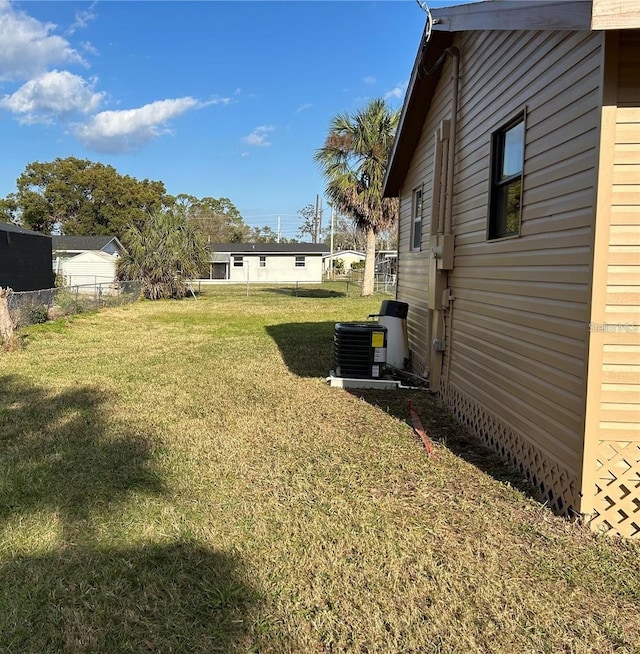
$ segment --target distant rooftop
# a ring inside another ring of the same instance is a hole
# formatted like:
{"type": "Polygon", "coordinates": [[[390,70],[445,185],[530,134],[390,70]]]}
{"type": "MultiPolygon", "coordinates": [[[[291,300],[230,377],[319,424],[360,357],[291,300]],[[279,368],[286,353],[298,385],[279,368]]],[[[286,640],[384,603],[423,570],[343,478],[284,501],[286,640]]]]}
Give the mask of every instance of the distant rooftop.
{"type": "Polygon", "coordinates": [[[209,243],[209,249],[214,252],[220,252],[242,254],[268,253],[275,254],[279,253],[286,254],[321,254],[328,253],[329,249],[326,244],[322,243],[218,243],[209,243]]]}
{"type": "Polygon", "coordinates": [[[121,245],[118,239],[114,236],[53,236],[53,249],[59,251],[101,250],[111,242],[115,240],[120,247],[121,245]]]}
{"type": "Polygon", "coordinates": [[[51,236],[43,233],[30,230],[16,225],[11,223],[0,221],[0,231],[15,233],[36,235],[51,238],[51,236]]]}

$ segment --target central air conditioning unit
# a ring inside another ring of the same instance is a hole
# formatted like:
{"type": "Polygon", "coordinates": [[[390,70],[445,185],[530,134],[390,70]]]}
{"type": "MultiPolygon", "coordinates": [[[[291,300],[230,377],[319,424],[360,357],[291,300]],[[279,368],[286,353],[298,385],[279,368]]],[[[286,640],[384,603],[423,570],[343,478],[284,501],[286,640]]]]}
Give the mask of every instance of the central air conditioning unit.
{"type": "Polygon", "coordinates": [[[379,379],[383,376],[385,367],[387,350],[387,328],[376,322],[343,322],[335,324],[334,343],[334,353],[335,373],[336,377],[351,378],[379,379]]]}

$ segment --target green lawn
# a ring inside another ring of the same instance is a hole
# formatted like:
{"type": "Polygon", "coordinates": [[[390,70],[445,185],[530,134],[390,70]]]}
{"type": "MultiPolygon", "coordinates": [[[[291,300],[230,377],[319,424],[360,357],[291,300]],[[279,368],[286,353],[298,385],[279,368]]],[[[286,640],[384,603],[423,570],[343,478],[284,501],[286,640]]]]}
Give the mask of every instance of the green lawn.
{"type": "Polygon", "coordinates": [[[340,286],[304,289],[297,298],[284,289],[215,288],[196,300],[146,302],[25,329],[22,350],[0,355],[0,653],[289,652],[497,652],[640,652],[640,546],[596,535],[556,517],[534,500],[517,476],[466,435],[425,391],[347,393],[324,383],[332,364],[333,324],[338,321],[362,319],[378,310],[382,298],[346,297],[340,286]],[[408,424],[407,402],[411,397],[436,445],[437,458],[429,459],[408,424]]]}

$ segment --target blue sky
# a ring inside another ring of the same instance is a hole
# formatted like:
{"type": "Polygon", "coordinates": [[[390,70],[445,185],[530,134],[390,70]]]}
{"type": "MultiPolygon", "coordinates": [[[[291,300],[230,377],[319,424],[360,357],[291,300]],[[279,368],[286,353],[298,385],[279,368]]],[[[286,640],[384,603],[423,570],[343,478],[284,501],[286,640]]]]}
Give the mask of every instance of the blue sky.
{"type": "MultiPolygon", "coordinates": [[[[282,236],[295,237],[300,220],[296,212],[321,194],[325,185],[312,156],[323,143],[330,119],[336,113],[356,110],[375,97],[385,97],[393,107],[401,106],[426,17],[415,0],[332,2],[299,1],[223,2],[0,2],[0,132],[3,140],[0,161],[0,197],[15,191],[16,180],[28,163],[72,156],[112,165],[122,174],[162,181],[170,194],[186,193],[198,196],[229,197],[250,225],[276,227],[280,215],[282,236]]],[[[430,8],[456,3],[430,1],[430,8]]]]}

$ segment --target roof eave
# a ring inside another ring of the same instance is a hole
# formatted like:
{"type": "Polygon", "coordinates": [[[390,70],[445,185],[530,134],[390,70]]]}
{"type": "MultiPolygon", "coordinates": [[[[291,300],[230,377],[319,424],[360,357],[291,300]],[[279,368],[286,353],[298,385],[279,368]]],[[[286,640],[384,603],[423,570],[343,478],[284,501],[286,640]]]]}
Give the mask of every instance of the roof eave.
{"type": "Polygon", "coordinates": [[[560,30],[591,31],[593,0],[564,0],[560,2],[549,2],[549,0],[491,0],[483,2],[477,2],[432,10],[433,30],[452,32],[484,30],[560,30]]]}
{"type": "Polygon", "coordinates": [[[403,180],[409,167],[417,143],[423,120],[429,108],[440,74],[441,66],[433,70],[438,60],[452,41],[452,35],[447,32],[439,33],[432,33],[428,43],[423,37],[416,58],[402,108],[401,115],[390,157],[383,187],[383,196],[388,197],[397,197],[403,180]]]}

